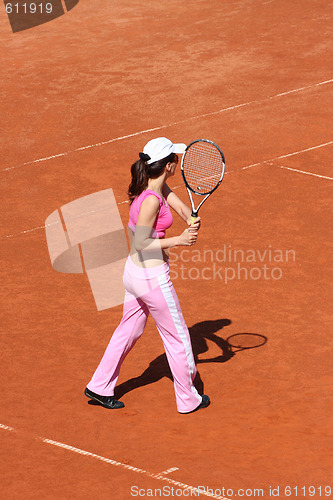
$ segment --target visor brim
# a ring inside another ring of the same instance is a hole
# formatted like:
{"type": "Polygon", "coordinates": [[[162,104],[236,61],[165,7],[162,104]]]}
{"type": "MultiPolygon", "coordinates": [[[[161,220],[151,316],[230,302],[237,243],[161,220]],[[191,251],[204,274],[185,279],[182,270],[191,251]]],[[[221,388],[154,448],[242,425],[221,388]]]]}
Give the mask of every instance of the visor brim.
{"type": "Polygon", "coordinates": [[[183,143],[177,143],[172,145],[174,146],[173,151],[173,152],[177,154],[184,154],[187,146],[183,143]]]}

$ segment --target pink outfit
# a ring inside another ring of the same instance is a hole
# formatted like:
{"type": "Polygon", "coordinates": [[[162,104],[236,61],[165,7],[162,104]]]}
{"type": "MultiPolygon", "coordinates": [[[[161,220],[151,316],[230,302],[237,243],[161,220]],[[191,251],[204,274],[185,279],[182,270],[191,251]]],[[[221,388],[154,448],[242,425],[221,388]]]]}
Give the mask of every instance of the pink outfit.
{"type": "Polygon", "coordinates": [[[148,189],[142,192],[139,196],[135,198],[131,205],[130,209],[128,226],[134,231],[140,210],[141,204],[148,196],[153,195],[157,197],[159,201],[160,205],[160,209],[153,227],[155,230],[155,235],[159,238],[163,238],[167,229],[172,225],[173,219],[170,209],[165,199],[152,190],[148,189]]]}
{"type": "MultiPolygon", "coordinates": [[[[162,339],[170,368],[173,376],[177,407],[179,413],[186,413],[192,411],[201,403],[202,399],[193,385],[196,371],[189,332],[182,314],[179,301],[169,276],[169,263],[165,262],[161,265],[149,268],[137,267],[129,256],[125,266],[123,281],[125,286],[125,296],[122,320],[114,332],[102,359],[97,369],[88,385],[88,389],[102,396],[113,396],[122,363],[129,352],[144,331],[149,313],[152,315],[162,339]]],[[[129,226],[134,228],[142,201],[151,194],[156,195],[162,204],[154,227],[158,233],[165,235],[165,231],[172,223],[170,209],[156,193],[146,190],[133,201],[130,212],[129,226]]]]}

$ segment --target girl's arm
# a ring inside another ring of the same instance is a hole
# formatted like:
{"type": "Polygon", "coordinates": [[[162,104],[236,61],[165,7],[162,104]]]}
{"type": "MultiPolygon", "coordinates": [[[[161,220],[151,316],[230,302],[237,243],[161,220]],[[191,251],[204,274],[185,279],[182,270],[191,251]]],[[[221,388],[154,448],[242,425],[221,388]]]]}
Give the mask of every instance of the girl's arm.
{"type": "Polygon", "coordinates": [[[196,242],[197,238],[197,232],[195,231],[186,229],[181,235],[168,238],[152,238],[153,228],[159,209],[159,200],[154,195],[150,195],[142,202],[134,233],[134,246],[137,251],[148,250],[152,251],[162,249],[166,249],[181,245],[190,246],[196,242]]]}
{"type": "MultiPolygon", "coordinates": [[[[192,212],[190,208],[171,190],[167,184],[164,184],[162,191],[164,197],[171,208],[185,221],[190,225],[191,214],[192,212]]],[[[200,226],[200,216],[196,220],[194,228],[198,230],[200,226]]]]}

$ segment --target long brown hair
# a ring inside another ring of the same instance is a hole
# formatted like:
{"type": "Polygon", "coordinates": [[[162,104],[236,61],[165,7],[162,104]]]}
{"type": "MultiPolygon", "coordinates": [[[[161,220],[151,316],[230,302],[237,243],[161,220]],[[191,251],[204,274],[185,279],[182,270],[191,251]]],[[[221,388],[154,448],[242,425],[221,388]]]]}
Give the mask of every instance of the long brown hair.
{"type": "Polygon", "coordinates": [[[141,158],[145,156],[142,154],[140,154],[140,158],[131,166],[131,171],[132,179],[128,189],[128,193],[130,204],[133,202],[134,198],[140,195],[147,188],[149,179],[158,177],[162,174],[167,163],[172,163],[175,159],[175,155],[176,154],[172,153],[167,157],[147,165],[147,160],[141,158]]]}

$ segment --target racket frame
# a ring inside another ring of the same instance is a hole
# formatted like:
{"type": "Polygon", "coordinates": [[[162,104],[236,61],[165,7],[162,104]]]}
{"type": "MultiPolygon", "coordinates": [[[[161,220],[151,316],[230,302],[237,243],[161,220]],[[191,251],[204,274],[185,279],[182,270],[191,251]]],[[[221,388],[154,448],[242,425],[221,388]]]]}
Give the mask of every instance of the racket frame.
{"type": "Polygon", "coordinates": [[[230,347],[230,348],[234,350],[231,352],[237,352],[256,348],[261,347],[267,343],[267,337],[261,334],[244,332],[245,333],[237,333],[229,336],[226,340],[230,347]],[[249,340],[253,339],[253,344],[251,345],[246,346],[240,342],[240,343],[235,342],[235,338],[240,337],[242,336],[248,336],[249,340]]]}
{"type": "Polygon", "coordinates": [[[198,139],[188,144],[182,157],[181,166],[181,171],[184,182],[188,192],[191,204],[192,210],[191,216],[192,222],[198,216],[198,212],[201,206],[212,193],[218,188],[222,181],[224,176],[225,170],[225,158],[223,153],[221,149],[217,144],[212,141],[205,139],[198,139]],[[187,150],[194,144],[198,142],[205,142],[213,145],[219,152],[222,158],[223,164],[222,172],[219,180],[215,187],[211,191],[203,193],[196,191],[189,185],[187,181],[184,173],[184,169],[183,165],[187,150]],[[192,193],[196,194],[200,196],[206,196],[195,209],[194,204],[192,193]]]}

